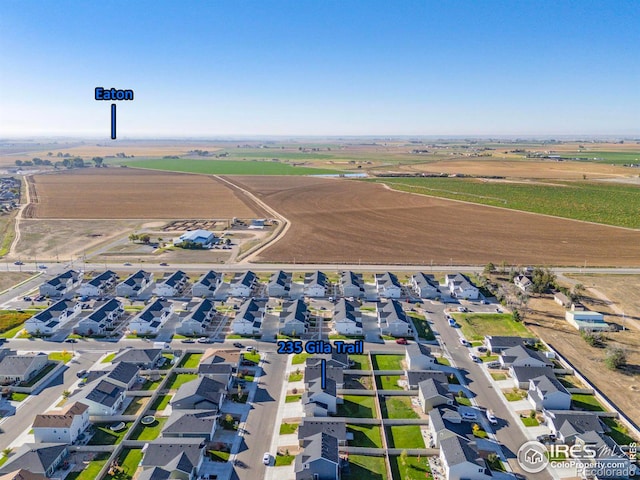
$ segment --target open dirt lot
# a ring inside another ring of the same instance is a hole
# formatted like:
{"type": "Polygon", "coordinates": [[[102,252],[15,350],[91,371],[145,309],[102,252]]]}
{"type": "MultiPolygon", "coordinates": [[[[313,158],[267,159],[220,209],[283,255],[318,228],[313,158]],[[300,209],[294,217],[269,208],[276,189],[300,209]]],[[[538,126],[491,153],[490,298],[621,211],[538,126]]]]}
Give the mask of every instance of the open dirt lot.
{"type": "Polygon", "coordinates": [[[3,291],[33,276],[33,273],[23,272],[0,272],[0,291],[3,291]]]}
{"type": "Polygon", "coordinates": [[[622,311],[626,316],[628,321],[635,321],[640,328],[640,275],[582,275],[572,274],[567,276],[581,283],[587,289],[595,288],[602,293],[622,311]]]}
{"type": "MultiPolygon", "coordinates": [[[[578,331],[564,320],[565,309],[549,298],[532,298],[528,305],[531,310],[525,320],[534,333],[551,345],[568,360],[615,404],[637,424],[640,424],[640,410],[637,406],[640,401],[640,330],[630,330],[604,333],[607,339],[606,346],[620,346],[627,352],[628,367],[623,371],[611,371],[604,364],[605,348],[591,347],[582,339],[578,331]]],[[[612,314],[610,308],[598,299],[587,297],[582,300],[589,309],[604,313],[607,322],[620,324],[619,318],[612,314]]]]}
{"type": "Polygon", "coordinates": [[[24,212],[24,218],[114,219],[156,219],[251,218],[264,215],[261,210],[242,194],[234,191],[214,177],[138,170],[123,168],[87,168],[52,174],[30,176],[31,205],[24,212]]]}
{"type": "Polygon", "coordinates": [[[629,177],[638,174],[637,169],[631,169],[626,167],[595,163],[566,161],[562,162],[553,161],[519,160],[510,161],[479,159],[473,160],[447,160],[415,165],[405,165],[399,168],[400,171],[405,171],[473,175],[502,176],[510,178],[582,180],[585,174],[587,179],[629,177]]]}
{"type": "Polygon", "coordinates": [[[400,264],[405,263],[484,264],[490,261],[526,264],[583,265],[586,259],[588,265],[640,265],[640,232],[494,208],[388,190],[385,186],[356,181],[302,177],[228,177],[231,181],[246,188],[292,222],[291,227],[283,238],[265,250],[259,257],[259,261],[270,262],[363,263],[400,264]]]}

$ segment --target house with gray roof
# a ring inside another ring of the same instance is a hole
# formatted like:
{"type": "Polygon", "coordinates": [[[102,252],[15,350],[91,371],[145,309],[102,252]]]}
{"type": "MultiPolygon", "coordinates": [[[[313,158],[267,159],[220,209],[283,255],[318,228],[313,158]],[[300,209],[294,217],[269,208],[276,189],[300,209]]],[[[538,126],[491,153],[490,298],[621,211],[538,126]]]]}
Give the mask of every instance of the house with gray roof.
{"type": "Polygon", "coordinates": [[[309,273],[305,275],[303,292],[308,297],[325,297],[329,284],[327,276],[323,272],[319,271],[314,271],[316,272],[309,273]]]}
{"type": "Polygon", "coordinates": [[[158,467],[167,471],[172,472],[171,478],[181,480],[191,480],[196,478],[204,459],[204,446],[201,438],[182,438],[178,441],[174,438],[160,438],[146,445],[144,455],[140,464],[144,472],[158,467]]]}
{"type": "Polygon", "coordinates": [[[578,463],[577,468],[582,478],[603,480],[607,479],[616,480],[630,478],[631,472],[636,472],[635,458],[633,461],[611,437],[594,431],[590,431],[575,438],[575,445],[580,446],[584,449],[588,446],[595,451],[595,458],[579,458],[575,461],[578,463]]]}
{"type": "MultiPolygon", "coordinates": [[[[336,388],[340,389],[344,388],[344,372],[342,367],[327,365],[326,364],[325,373],[326,378],[333,380],[336,384],[336,388]]],[[[304,370],[304,383],[307,384],[315,381],[321,379],[322,373],[322,367],[320,363],[316,363],[311,365],[307,364],[304,370]]]]}
{"type": "Polygon", "coordinates": [[[229,296],[238,297],[248,297],[252,294],[254,286],[258,284],[258,279],[254,272],[250,271],[247,271],[242,273],[238,273],[231,279],[227,293],[229,296]]]}
{"type": "Polygon", "coordinates": [[[43,474],[33,473],[23,468],[4,474],[0,474],[0,480],[45,480],[48,478],[43,474]]]}
{"type": "Polygon", "coordinates": [[[405,361],[407,366],[407,370],[433,370],[436,365],[436,360],[431,354],[429,347],[423,344],[415,342],[405,345],[405,361]]]}
{"type": "Polygon", "coordinates": [[[346,445],[348,440],[353,438],[353,434],[347,433],[346,424],[344,420],[326,421],[320,421],[316,420],[312,417],[303,418],[298,428],[298,433],[299,445],[303,447],[306,439],[319,433],[324,433],[333,436],[338,440],[338,444],[342,446],[346,445]]]}
{"type": "Polygon", "coordinates": [[[11,473],[17,470],[24,469],[34,474],[39,474],[50,478],[53,477],[56,469],[68,455],[68,448],[66,444],[62,443],[40,443],[38,444],[28,443],[22,445],[16,452],[0,469],[0,475],[11,473]]]}
{"type": "Polygon", "coordinates": [[[336,414],[337,410],[337,404],[342,402],[342,398],[338,399],[337,394],[336,382],[328,377],[325,382],[325,386],[323,389],[320,378],[306,384],[306,389],[302,397],[302,404],[305,412],[305,416],[322,417],[336,414]]]}
{"type": "Polygon", "coordinates": [[[448,383],[442,383],[431,378],[423,381],[418,384],[418,397],[424,413],[427,413],[436,407],[443,405],[454,405],[454,397],[448,388],[448,383]]]}
{"type": "Polygon", "coordinates": [[[74,402],[69,404],[60,411],[51,411],[36,415],[32,426],[34,438],[36,443],[58,443],[73,444],[78,438],[89,426],[89,407],[81,402],[74,402]]]}
{"type": "Polygon", "coordinates": [[[396,299],[392,299],[386,302],[379,302],[377,305],[377,315],[378,325],[383,335],[388,335],[396,337],[400,337],[413,336],[412,329],[410,322],[400,303],[396,299]]]}
{"type": "Polygon", "coordinates": [[[207,410],[179,410],[175,409],[172,413],[162,429],[162,438],[200,438],[207,441],[211,441],[215,432],[219,415],[215,411],[207,410]]]}
{"type": "Polygon", "coordinates": [[[40,285],[39,290],[40,295],[47,297],[56,298],[60,297],[67,298],[71,297],[75,288],[79,286],[82,280],[82,273],[72,270],[68,270],[54,277],[40,285]]]}
{"type": "Polygon", "coordinates": [[[559,441],[568,444],[573,444],[578,437],[588,432],[605,433],[607,429],[594,412],[569,410],[556,411],[546,410],[543,413],[546,423],[559,441]]]}
{"type": "Polygon", "coordinates": [[[335,305],[333,313],[333,329],[340,335],[362,335],[363,331],[362,316],[358,304],[341,297],[335,305]]]}
{"type": "Polygon", "coordinates": [[[126,389],[105,378],[99,378],[86,384],[84,388],[78,390],[72,394],[68,401],[73,402],[79,402],[89,406],[89,416],[109,416],[117,414],[123,404],[125,397],[126,389]]]}
{"type": "Polygon", "coordinates": [[[405,372],[407,378],[407,382],[409,389],[413,390],[417,390],[419,387],[419,383],[425,380],[429,379],[433,379],[440,383],[447,383],[447,375],[441,371],[430,370],[426,370],[414,371],[410,370],[405,372]]]}
{"type": "Polygon", "coordinates": [[[148,289],[153,283],[153,273],[148,272],[141,270],[139,270],[125,279],[124,281],[116,285],[116,295],[122,297],[133,298],[137,297],[148,289]]]}
{"type": "Polygon", "coordinates": [[[143,349],[133,348],[127,348],[122,350],[113,358],[112,363],[115,364],[121,362],[131,363],[136,365],[143,369],[153,369],[157,367],[158,363],[162,357],[162,349],[156,348],[143,349]]]}
{"type": "Polygon", "coordinates": [[[487,466],[485,461],[479,454],[474,443],[458,435],[444,437],[440,441],[440,453],[439,457],[447,480],[489,480],[493,478],[490,470],[487,466]]]}
{"type": "Polygon", "coordinates": [[[188,314],[180,319],[180,322],[176,328],[176,333],[182,335],[190,336],[191,335],[204,335],[212,320],[217,312],[215,305],[210,299],[203,299],[196,302],[195,306],[192,307],[188,314]]]}
{"type": "Polygon", "coordinates": [[[362,275],[351,271],[342,271],[340,277],[340,291],[343,297],[347,297],[360,298],[365,296],[365,289],[362,275]]]}
{"type": "Polygon", "coordinates": [[[536,410],[540,411],[544,409],[553,410],[569,410],[571,407],[571,395],[563,385],[558,380],[553,372],[549,372],[531,379],[529,383],[528,396],[528,400],[536,410]]]}
{"type": "Polygon", "coordinates": [[[292,274],[281,270],[279,270],[272,274],[268,283],[267,288],[268,295],[271,297],[289,297],[291,292],[292,280],[292,274]]]}
{"type": "Polygon", "coordinates": [[[207,377],[200,377],[192,381],[186,383],[181,386],[171,400],[172,409],[193,410],[210,410],[218,412],[224,401],[228,392],[227,384],[207,377]]]}
{"type": "Polygon", "coordinates": [[[80,320],[74,329],[74,333],[87,336],[98,335],[102,335],[106,333],[107,329],[112,329],[116,321],[123,316],[125,312],[123,303],[120,300],[113,298],[104,303],[86,317],[80,320]]]}
{"type": "Polygon", "coordinates": [[[509,368],[509,372],[514,382],[515,388],[527,389],[529,388],[530,380],[537,377],[548,374],[553,374],[553,370],[551,366],[537,367],[517,367],[512,366],[509,368]]]}
{"type": "Polygon", "coordinates": [[[40,352],[36,354],[10,354],[5,356],[0,359],[0,384],[10,384],[18,382],[28,382],[35,377],[50,363],[48,357],[45,353],[40,352]]]}
{"type": "Polygon", "coordinates": [[[244,335],[258,335],[260,334],[265,313],[265,302],[255,300],[252,298],[245,301],[237,312],[234,319],[231,324],[232,329],[235,334],[244,335]]]}
{"type": "Polygon", "coordinates": [[[461,299],[474,300],[479,298],[479,289],[470,281],[468,277],[460,273],[455,274],[447,274],[445,277],[445,283],[449,291],[450,296],[456,298],[461,299]]]}
{"type": "Polygon", "coordinates": [[[502,367],[507,368],[514,366],[537,367],[542,367],[552,365],[552,362],[539,352],[521,345],[519,345],[505,349],[501,352],[499,360],[502,367]]]}
{"type": "Polygon", "coordinates": [[[227,383],[230,389],[232,376],[236,369],[230,363],[205,363],[201,362],[198,366],[198,374],[202,376],[206,376],[222,383],[227,383]]]}
{"type": "Polygon", "coordinates": [[[308,331],[309,313],[307,306],[303,300],[298,299],[290,302],[284,302],[279,317],[279,329],[281,334],[292,336],[299,336],[304,334],[308,331]]]}
{"type": "Polygon", "coordinates": [[[154,294],[163,297],[174,297],[180,295],[188,282],[188,277],[186,273],[180,270],[179,269],[157,283],[153,291],[154,294]]]}
{"type": "Polygon", "coordinates": [[[345,369],[351,368],[354,362],[349,359],[348,354],[342,352],[338,353],[334,347],[331,353],[325,354],[316,354],[312,357],[307,358],[305,361],[305,365],[316,365],[320,364],[320,361],[324,359],[326,362],[327,367],[335,367],[345,369]]]}
{"type": "Polygon", "coordinates": [[[531,345],[535,344],[535,339],[515,336],[507,336],[487,335],[484,339],[484,344],[487,348],[487,349],[495,354],[499,354],[505,350],[512,347],[531,345]]]}
{"type": "Polygon", "coordinates": [[[340,460],[338,446],[338,439],[326,433],[320,432],[306,438],[303,442],[303,451],[295,457],[294,469],[296,480],[335,480],[340,478],[340,460]]]}
{"type": "Polygon", "coordinates": [[[533,289],[533,283],[530,277],[523,275],[516,275],[513,280],[516,287],[524,293],[527,293],[533,289]]]}
{"type": "Polygon", "coordinates": [[[440,295],[439,284],[432,275],[420,272],[411,276],[411,288],[413,292],[421,298],[425,298],[430,299],[438,297],[440,295]]]}
{"type": "Polygon", "coordinates": [[[211,270],[203,274],[192,286],[191,291],[193,297],[209,298],[215,296],[215,293],[222,283],[222,274],[211,270]]]}
{"type": "Polygon", "coordinates": [[[92,297],[101,297],[114,288],[118,278],[115,272],[108,270],[99,274],[88,281],[81,284],[77,292],[78,295],[92,297]]]}
{"type": "Polygon", "coordinates": [[[160,329],[168,319],[173,311],[173,303],[157,299],[148,305],[129,322],[129,330],[138,334],[157,334],[160,329]]]}
{"type": "Polygon", "coordinates": [[[81,304],[71,300],[65,300],[63,299],[55,303],[46,309],[39,312],[25,322],[24,327],[29,334],[44,335],[51,335],[58,331],[59,329],[73,320],[81,313],[81,304]]]}
{"type": "Polygon", "coordinates": [[[137,476],[137,480],[169,480],[173,472],[170,471],[161,467],[153,467],[142,471],[137,476]]]}
{"type": "Polygon", "coordinates": [[[430,448],[440,448],[440,441],[445,438],[457,435],[462,428],[468,428],[468,423],[463,423],[461,416],[457,409],[447,406],[440,406],[429,411],[429,428],[432,445],[431,443],[430,448]]]}
{"type": "Polygon", "coordinates": [[[380,298],[399,298],[402,294],[402,287],[398,280],[396,275],[390,272],[386,272],[381,274],[375,274],[375,284],[377,293],[380,298]]]}

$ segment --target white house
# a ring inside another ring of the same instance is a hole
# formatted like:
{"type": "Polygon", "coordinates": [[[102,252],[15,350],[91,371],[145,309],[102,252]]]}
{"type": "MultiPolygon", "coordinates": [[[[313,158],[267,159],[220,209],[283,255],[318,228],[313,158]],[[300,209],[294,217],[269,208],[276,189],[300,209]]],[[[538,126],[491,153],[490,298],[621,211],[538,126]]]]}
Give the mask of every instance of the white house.
{"type": "Polygon", "coordinates": [[[571,395],[563,385],[559,381],[553,373],[550,372],[530,380],[528,395],[528,400],[536,410],[540,411],[544,409],[551,410],[569,410],[571,407],[571,395]]]}
{"type": "Polygon", "coordinates": [[[116,273],[110,270],[108,270],[96,276],[87,282],[82,283],[77,292],[78,295],[92,297],[99,297],[104,295],[114,287],[117,281],[117,277],[116,273]]]}
{"type": "Polygon", "coordinates": [[[228,296],[239,297],[247,297],[251,296],[254,287],[257,283],[257,277],[251,270],[243,273],[239,273],[234,276],[230,283],[228,291],[228,296]]]}
{"type": "Polygon", "coordinates": [[[267,286],[268,295],[271,297],[287,297],[290,295],[292,282],[292,274],[281,270],[279,270],[272,275],[267,286]]]}
{"type": "Polygon", "coordinates": [[[319,480],[340,479],[340,466],[341,462],[338,448],[339,440],[334,436],[330,434],[322,432],[318,432],[305,438],[300,438],[303,449],[301,453],[296,455],[294,466],[295,480],[304,480],[315,479],[319,480]]]}
{"type": "Polygon", "coordinates": [[[262,302],[258,302],[253,299],[249,299],[245,301],[237,312],[234,320],[231,325],[233,332],[240,335],[256,335],[260,334],[265,311],[265,304],[262,302]]]}
{"type": "Polygon", "coordinates": [[[77,439],[89,426],[89,407],[81,402],[74,402],[64,407],[60,412],[53,411],[36,415],[32,427],[36,443],[60,443],[73,444],[77,439]]]}
{"type": "Polygon", "coordinates": [[[5,384],[16,382],[28,382],[37,376],[49,363],[48,356],[44,353],[40,352],[35,354],[8,354],[2,357],[0,361],[0,383],[5,384]]]}
{"type": "Polygon", "coordinates": [[[83,273],[72,270],[68,270],[43,283],[39,288],[40,295],[53,298],[62,297],[68,297],[72,296],[73,289],[79,286],[82,280],[83,273]]]}
{"type": "Polygon", "coordinates": [[[218,242],[213,232],[201,229],[189,231],[181,235],[181,236],[174,240],[174,245],[179,245],[185,242],[191,242],[198,245],[202,246],[204,248],[208,248],[212,245],[218,242]]]}
{"type": "Polygon", "coordinates": [[[434,279],[433,275],[428,275],[421,272],[411,276],[411,287],[415,294],[422,298],[436,298],[440,294],[439,283],[434,279]]]}
{"type": "Polygon", "coordinates": [[[604,321],[604,314],[597,312],[584,310],[584,311],[573,310],[569,311],[566,311],[565,316],[566,320],[577,329],[580,331],[603,331],[609,329],[609,325],[604,321]]]}
{"type": "Polygon", "coordinates": [[[173,310],[173,304],[167,301],[155,300],[131,320],[129,324],[129,330],[138,334],[157,334],[159,330],[171,314],[173,310]]]}
{"type": "Polygon", "coordinates": [[[382,334],[397,337],[404,337],[413,335],[410,322],[401,305],[397,300],[392,299],[384,303],[380,302],[377,306],[377,313],[378,325],[381,330],[382,334]]]}
{"type": "Polygon", "coordinates": [[[333,315],[333,329],[340,335],[362,335],[363,331],[362,318],[358,304],[347,300],[345,298],[341,298],[335,305],[333,315]]]}
{"type": "Polygon", "coordinates": [[[127,278],[116,286],[116,295],[123,297],[136,297],[146,290],[153,282],[153,274],[142,270],[139,270],[127,278]]]}
{"type": "Polygon", "coordinates": [[[207,299],[203,299],[196,304],[191,310],[186,317],[182,318],[179,325],[176,328],[176,333],[182,335],[202,335],[206,333],[206,330],[210,323],[216,312],[215,304],[207,299]]]}
{"type": "Polygon", "coordinates": [[[322,416],[335,415],[337,411],[338,398],[336,392],[336,382],[330,378],[326,378],[325,383],[325,388],[322,388],[322,383],[319,378],[305,385],[306,389],[301,400],[306,417],[315,416],[322,416]],[[313,413],[313,415],[306,414],[313,413]]]}
{"type": "Polygon", "coordinates": [[[342,271],[340,279],[340,286],[341,294],[346,297],[350,297],[359,298],[365,295],[364,283],[360,274],[357,274],[351,271],[342,271]]]}
{"type": "Polygon", "coordinates": [[[214,296],[215,292],[220,286],[222,283],[222,274],[211,270],[199,277],[197,282],[192,285],[192,296],[205,298],[214,296]]]}
{"type": "Polygon", "coordinates": [[[455,403],[453,394],[448,390],[448,384],[439,382],[434,379],[428,379],[418,383],[418,395],[419,401],[424,413],[428,413],[437,406],[446,405],[452,406],[455,403]]]}
{"type": "Polygon", "coordinates": [[[465,438],[455,435],[451,435],[440,440],[440,460],[447,480],[492,480],[493,477],[485,462],[480,456],[474,444],[465,438]]]}
{"type": "Polygon", "coordinates": [[[28,333],[33,334],[51,335],[59,330],[63,326],[78,316],[81,312],[81,304],[71,300],[61,300],[44,310],[37,313],[25,322],[24,327],[28,333]]]}
{"type": "Polygon", "coordinates": [[[74,329],[74,333],[87,336],[96,335],[101,335],[105,333],[107,329],[113,328],[114,324],[125,312],[122,302],[114,298],[100,306],[87,317],[79,321],[77,325],[74,329]]]}
{"type": "Polygon", "coordinates": [[[78,401],[88,406],[88,412],[90,416],[112,416],[118,413],[124,401],[126,391],[123,387],[103,378],[99,378],[87,384],[81,389],[75,392],[69,399],[70,402],[78,401]]]}
{"type": "Polygon", "coordinates": [[[434,370],[436,363],[436,359],[432,356],[428,347],[422,344],[414,342],[406,346],[405,360],[407,365],[407,370],[434,370]]]}
{"type": "Polygon", "coordinates": [[[304,294],[309,297],[325,297],[328,284],[328,280],[325,274],[319,271],[314,272],[306,275],[304,281],[304,294]]]}
{"type": "Polygon", "coordinates": [[[185,272],[178,270],[159,282],[157,282],[153,292],[156,295],[163,297],[173,297],[177,296],[181,293],[188,281],[188,278],[185,272]]]}
{"type": "Polygon", "coordinates": [[[294,300],[294,301],[283,303],[283,309],[280,313],[279,326],[281,334],[292,336],[299,336],[304,334],[308,331],[309,315],[309,311],[303,300],[294,300]]]}
{"type": "Polygon", "coordinates": [[[501,352],[499,360],[503,368],[516,367],[544,367],[550,365],[552,362],[539,352],[521,345],[519,345],[505,349],[501,352]]]}
{"type": "Polygon", "coordinates": [[[515,286],[523,292],[528,292],[533,288],[533,284],[530,278],[524,275],[518,275],[516,276],[515,276],[513,281],[514,281],[515,286]]]}
{"type": "Polygon", "coordinates": [[[463,274],[458,273],[456,274],[447,274],[445,278],[445,282],[451,296],[456,298],[474,300],[479,298],[479,289],[473,285],[471,281],[463,274]]]}
{"type": "Polygon", "coordinates": [[[402,288],[395,274],[388,272],[381,274],[375,274],[375,281],[376,289],[380,298],[399,298],[402,294],[402,288]]]}

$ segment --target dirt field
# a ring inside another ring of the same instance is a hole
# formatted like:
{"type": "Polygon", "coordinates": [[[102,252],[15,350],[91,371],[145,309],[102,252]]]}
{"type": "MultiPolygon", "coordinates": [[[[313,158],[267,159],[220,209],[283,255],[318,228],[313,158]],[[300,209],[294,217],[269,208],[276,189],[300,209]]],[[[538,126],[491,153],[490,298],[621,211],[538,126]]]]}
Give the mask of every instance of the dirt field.
{"type": "Polygon", "coordinates": [[[484,159],[479,158],[475,160],[448,160],[416,165],[405,165],[399,168],[400,171],[409,171],[420,172],[477,175],[505,176],[509,178],[582,180],[585,174],[588,179],[605,178],[628,177],[639,174],[636,170],[620,166],[613,166],[605,164],[582,162],[567,162],[523,160],[507,161],[484,159]]]}
{"type": "Polygon", "coordinates": [[[32,273],[22,272],[0,272],[0,291],[3,291],[29,278],[34,275],[32,273]]]}
{"type": "Polygon", "coordinates": [[[600,266],[609,265],[640,266],[640,232],[578,222],[392,191],[381,185],[355,181],[300,177],[283,178],[247,177],[229,177],[233,182],[245,187],[291,221],[291,226],[285,237],[266,249],[259,257],[259,261],[272,262],[361,263],[416,263],[428,265],[432,261],[441,264],[484,264],[488,262],[518,264],[584,265],[600,266]]]}
{"type": "Polygon", "coordinates": [[[36,175],[31,178],[32,205],[25,210],[25,218],[114,219],[161,219],[251,218],[264,215],[259,208],[241,194],[235,192],[215,178],[201,175],[189,175],[120,168],[110,168],[104,169],[86,168],[56,174],[36,175]]]}
{"type": "Polygon", "coordinates": [[[603,294],[626,314],[627,321],[634,320],[640,327],[640,275],[590,275],[564,274],[567,276],[581,283],[586,288],[591,288],[593,287],[603,294]]]}
{"type": "MultiPolygon", "coordinates": [[[[532,313],[528,314],[525,320],[530,328],[541,338],[554,347],[589,379],[614,403],[637,424],[640,424],[640,409],[636,408],[640,400],[640,331],[630,330],[615,332],[606,332],[607,346],[620,346],[626,350],[628,358],[628,368],[624,371],[610,371],[603,363],[605,348],[590,347],[580,336],[579,332],[564,320],[564,308],[554,302],[552,298],[532,298],[529,303],[532,313]]],[[[609,307],[598,300],[588,298],[582,301],[591,309],[605,313],[605,321],[620,323],[617,316],[608,314],[612,313],[609,307]]]]}

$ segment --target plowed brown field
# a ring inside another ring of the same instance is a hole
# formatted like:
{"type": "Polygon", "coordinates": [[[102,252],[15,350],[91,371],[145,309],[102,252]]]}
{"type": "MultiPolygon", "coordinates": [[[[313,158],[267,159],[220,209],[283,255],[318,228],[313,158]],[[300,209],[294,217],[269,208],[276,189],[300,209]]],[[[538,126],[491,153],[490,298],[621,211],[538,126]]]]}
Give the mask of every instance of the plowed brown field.
{"type": "Polygon", "coordinates": [[[285,236],[261,253],[258,261],[279,262],[406,264],[480,264],[505,261],[514,264],[584,265],[591,266],[640,266],[640,232],[423,196],[388,190],[384,186],[351,180],[302,177],[227,177],[248,190],[291,221],[291,226],[285,236]]]}
{"type": "Polygon", "coordinates": [[[121,168],[110,168],[104,169],[88,168],[53,174],[37,175],[30,178],[31,205],[24,212],[25,218],[113,219],[197,219],[265,216],[262,210],[243,194],[235,191],[214,177],[149,171],[121,168]]]}

